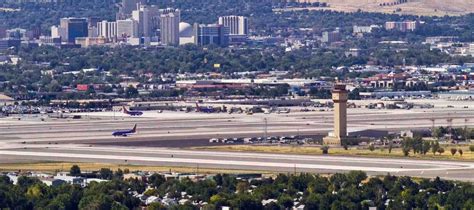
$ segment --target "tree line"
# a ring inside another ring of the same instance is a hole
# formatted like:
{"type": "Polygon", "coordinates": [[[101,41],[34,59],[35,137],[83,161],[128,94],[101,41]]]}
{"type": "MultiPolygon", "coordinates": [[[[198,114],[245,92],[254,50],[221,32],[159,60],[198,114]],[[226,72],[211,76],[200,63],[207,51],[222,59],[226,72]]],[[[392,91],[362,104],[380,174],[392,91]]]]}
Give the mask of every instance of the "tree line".
{"type": "MultiPolygon", "coordinates": [[[[354,171],[344,174],[337,173],[329,177],[306,173],[296,174],[281,174],[267,178],[251,180],[241,180],[232,175],[224,174],[218,174],[207,179],[193,181],[189,179],[173,180],[166,180],[163,175],[155,174],[142,179],[123,179],[123,171],[112,172],[108,169],[101,169],[97,176],[111,181],[97,183],[93,182],[84,189],[77,185],[64,184],[57,186],[47,186],[36,178],[20,177],[14,186],[7,176],[0,176],[0,208],[21,209],[136,209],[145,206],[132,192],[140,193],[149,196],[165,197],[178,200],[183,197],[183,193],[188,195],[189,201],[183,204],[168,206],[158,203],[150,204],[147,209],[200,209],[191,202],[204,203],[201,209],[219,209],[223,206],[227,206],[237,209],[288,209],[301,204],[307,209],[366,209],[373,206],[379,209],[474,209],[474,186],[469,183],[456,182],[437,179],[415,179],[408,177],[399,177],[388,175],[380,177],[368,177],[364,172],[354,171]],[[263,200],[272,201],[265,205],[261,204],[263,200]]],[[[81,175],[80,168],[75,165],[71,170],[72,175],[81,175]]]]}

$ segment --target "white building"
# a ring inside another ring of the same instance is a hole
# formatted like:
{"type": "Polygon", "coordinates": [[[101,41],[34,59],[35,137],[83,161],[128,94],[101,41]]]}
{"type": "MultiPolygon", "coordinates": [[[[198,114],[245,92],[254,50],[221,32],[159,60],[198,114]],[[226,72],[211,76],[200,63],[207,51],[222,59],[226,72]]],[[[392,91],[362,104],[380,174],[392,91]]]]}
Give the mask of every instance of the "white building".
{"type": "Polygon", "coordinates": [[[63,28],[56,26],[52,26],[51,29],[51,37],[54,38],[60,38],[64,36],[65,36],[65,30],[64,32],[63,28]]]}
{"type": "Polygon", "coordinates": [[[149,11],[147,7],[142,5],[138,8],[139,9],[133,11],[132,14],[132,19],[138,22],[138,31],[139,37],[149,37],[151,34],[151,23],[149,15],[149,11]]]}
{"type": "Polygon", "coordinates": [[[377,25],[371,25],[369,26],[353,26],[353,32],[354,34],[363,33],[372,33],[372,29],[373,30],[381,27],[377,25]]]}
{"type": "Polygon", "coordinates": [[[125,19],[127,20],[117,20],[117,37],[122,38],[129,38],[138,37],[138,24],[135,20],[129,19],[125,19]]]}
{"type": "Polygon", "coordinates": [[[194,39],[193,26],[188,23],[183,22],[179,23],[179,44],[182,45],[188,44],[192,44],[194,43],[194,39]]]}
{"type": "Polygon", "coordinates": [[[218,24],[223,25],[227,27],[229,27],[230,33],[229,31],[229,35],[248,35],[249,31],[248,26],[248,18],[243,16],[221,16],[223,17],[219,17],[218,24]]]}
{"type": "Polygon", "coordinates": [[[180,37],[179,38],[180,16],[180,11],[178,10],[174,10],[176,11],[165,13],[163,13],[160,17],[160,25],[161,39],[161,43],[167,45],[178,45],[180,37]]]}
{"type": "Polygon", "coordinates": [[[108,38],[106,39],[111,40],[112,40],[116,38],[117,36],[117,22],[114,22],[102,21],[97,23],[97,31],[98,37],[108,38]]]}

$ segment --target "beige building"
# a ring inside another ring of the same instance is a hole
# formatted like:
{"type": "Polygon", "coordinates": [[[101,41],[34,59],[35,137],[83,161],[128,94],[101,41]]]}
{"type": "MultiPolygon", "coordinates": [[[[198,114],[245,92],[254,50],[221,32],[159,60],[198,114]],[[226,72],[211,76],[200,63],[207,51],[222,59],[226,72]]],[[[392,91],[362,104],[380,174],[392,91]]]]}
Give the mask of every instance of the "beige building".
{"type": "Polygon", "coordinates": [[[5,106],[14,104],[14,101],[16,101],[12,98],[8,96],[1,93],[0,94],[0,106],[5,106]]]}

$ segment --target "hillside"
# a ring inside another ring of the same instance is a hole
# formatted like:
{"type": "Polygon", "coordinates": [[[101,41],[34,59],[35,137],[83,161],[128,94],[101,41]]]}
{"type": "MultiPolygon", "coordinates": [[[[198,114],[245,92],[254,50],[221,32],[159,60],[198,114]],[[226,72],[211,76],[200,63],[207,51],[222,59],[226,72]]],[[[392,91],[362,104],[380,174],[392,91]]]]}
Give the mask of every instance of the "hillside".
{"type": "MultiPolygon", "coordinates": [[[[406,3],[396,3],[404,0],[300,0],[300,2],[325,2],[330,5],[330,9],[340,11],[353,12],[359,10],[374,12],[378,12],[402,14],[422,15],[433,16],[456,15],[461,15],[469,13],[474,13],[474,1],[470,0],[406,0],[406,3]]],[[[314,9],[322,9],[320,8],[311,8],[314,9]]]]}

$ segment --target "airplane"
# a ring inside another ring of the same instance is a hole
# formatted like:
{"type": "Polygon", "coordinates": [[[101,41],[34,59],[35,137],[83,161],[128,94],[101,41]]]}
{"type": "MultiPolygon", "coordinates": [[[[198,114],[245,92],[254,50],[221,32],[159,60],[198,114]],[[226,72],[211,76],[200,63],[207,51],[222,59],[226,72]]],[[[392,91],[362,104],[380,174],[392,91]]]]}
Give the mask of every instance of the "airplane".
{"type": "Polygon", "coordinates": [[[143,115],[143,112],[139,111],[131,111],[127,110],[125,106],[123,106],[123,113],[124,113],[131,116],[139,116],[143,115]]]}
{"type": "Polygon", "coordinates": [[[136,132],[137,124],[135,124],[133,128],[134,129],[128,130],[121,130],[115,131],[111,134],[115,137],[119,136],[126,137],[131,134],[137,133],[136,132]]]}
{"type": "Polygon", "coordinates": [[[198,112],[209,113],[213,113],[218,111],[215,108],[211,107],[201,107],[197,104],[199,103],[196,103],[196,111],[198,112]]]}

